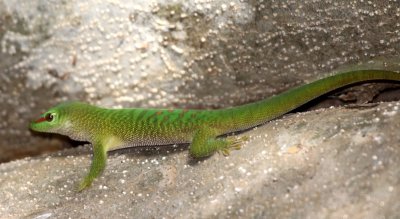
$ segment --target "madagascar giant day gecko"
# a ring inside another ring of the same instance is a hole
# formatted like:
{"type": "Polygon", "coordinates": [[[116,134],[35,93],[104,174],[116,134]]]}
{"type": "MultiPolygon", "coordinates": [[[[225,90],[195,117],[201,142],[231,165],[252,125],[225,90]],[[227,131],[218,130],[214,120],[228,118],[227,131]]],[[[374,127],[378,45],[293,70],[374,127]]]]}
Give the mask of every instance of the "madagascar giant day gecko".
{"type": "Polygon", "coordinates": [[[31,123],[30,127],[33,131],[55,133],[69,136],[71,139],[91,142],[93,146],[93,157],[90,170],[79,186],[79,190],[83,190],[91,185],[94,179],[100,175],[106,165],[107,151],[127,147],[190,143],[189,152],[193,158],[207,157],[218,151],[228,156],[230,150],[239,148],[247,137],[237,138],[232,136],[226,137],[220,137],[222,135],[248,129],[259,125],[278,117],[323,94],[344,86],[360,82],[378,80],[400,81],[400,73],[381,70],[359,70],[339,74],[321,79],[308,84],[297,87],[283,93],[261,101],[230,108],[214,110],[158,109],[133,108],[125,109],[106,109],[78,102],[62,103],[44,113],[35,121],[31,123]]]}

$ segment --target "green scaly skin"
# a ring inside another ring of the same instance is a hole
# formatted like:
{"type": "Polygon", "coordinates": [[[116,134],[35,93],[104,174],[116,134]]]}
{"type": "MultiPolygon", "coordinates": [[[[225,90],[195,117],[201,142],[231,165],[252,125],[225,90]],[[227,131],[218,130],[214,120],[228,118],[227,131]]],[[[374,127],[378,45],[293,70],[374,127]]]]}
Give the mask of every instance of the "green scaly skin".
{"type": "Polygon", "coordinates": [[[207,157],[218,151],[227,155],[231,149],[239,149],[246,137],[238,138],[231,137],[223,138],[217,136],[250,128],[264,123],[282,115],[319,96],[333,90],[353,83],[376,80],[400,81],[400,73],[380,70],[360,70],[338,74],[292,89],[281,94],[261,101],[231,108],[215,110],[196,110],[174,109],[175,110],[134,108],[128,109],[106,109],[78,102],[69,102],[58,105],[41,115],[39,119],[31,123],[30,127],[33,131],[55,133],[66,135],[75,140],[88,141],[93,144],[93,158],[90,171],[78,187],[80,191],[90,186],[94,179],[100,175],[106,165],[107,151],[115,149],[138,146],[165,145],[169,144],[190,143],[189,149],[190,155],[194,158],[207,157]]]}

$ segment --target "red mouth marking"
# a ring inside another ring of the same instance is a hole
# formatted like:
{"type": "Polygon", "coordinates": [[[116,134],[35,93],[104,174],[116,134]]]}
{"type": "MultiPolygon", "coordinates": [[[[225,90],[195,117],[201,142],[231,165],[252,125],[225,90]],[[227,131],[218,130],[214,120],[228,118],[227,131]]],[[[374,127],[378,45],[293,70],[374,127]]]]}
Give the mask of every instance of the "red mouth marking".
{"type": "Polygon", "coordinates": [[[46,118],[45,117],[41,117],[34,122],[37,123],[38,123],[46,121],[46,118]]]}

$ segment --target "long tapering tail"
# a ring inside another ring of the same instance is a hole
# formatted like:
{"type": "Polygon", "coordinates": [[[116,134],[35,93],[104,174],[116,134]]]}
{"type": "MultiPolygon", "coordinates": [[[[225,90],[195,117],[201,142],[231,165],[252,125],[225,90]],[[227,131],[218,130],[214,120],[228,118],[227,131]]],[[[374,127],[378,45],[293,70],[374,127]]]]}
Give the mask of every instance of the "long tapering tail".
{"type": "Polygon", "coordinates": [[[261,101],[240,106],[226,109],[217,110],[221,117],[225,117],[224,121],[228,121],[223,128],[226,132],[231,132],[250,128],[263,123],[280,116],[316,98],[331,91],[354,83],[379,80],[396,81],[400,81],[400,73],[382,70],[357,70],[338,74],[318,80],[308,84],[300,86],[273,97],[261,101]]]}

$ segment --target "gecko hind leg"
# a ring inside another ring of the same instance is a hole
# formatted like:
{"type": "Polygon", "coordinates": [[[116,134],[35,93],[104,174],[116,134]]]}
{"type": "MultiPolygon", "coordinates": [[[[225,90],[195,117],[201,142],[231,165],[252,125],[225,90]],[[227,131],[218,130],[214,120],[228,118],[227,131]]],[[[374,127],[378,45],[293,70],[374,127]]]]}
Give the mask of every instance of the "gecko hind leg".
{"type": "Polygon", "coordinates": [[[216,152],[220,152],[225,156],[229,155],[230,150],[234,149],[239,150],[244,141],[246,137],[237,138],[232,136],[225,138],[217,138],[218,133],[215,129],[209,128],[202,128],[196,132],[194,136],[191,144],[189,148],[189,152],[192,157],[196,158],[200,158],[210,156],[216,152]]]}
{"type": "Polygon", "coordinates": [[[81,191],[89,187],[96,178],[101,174],[104,169],[106,165],[107,156],[107,152],[104,146],[100,143],[97,143],[93,144],[93,154],[92,163],[89,172],[81,182],[78,187],[78,191],[81,191]]]}

